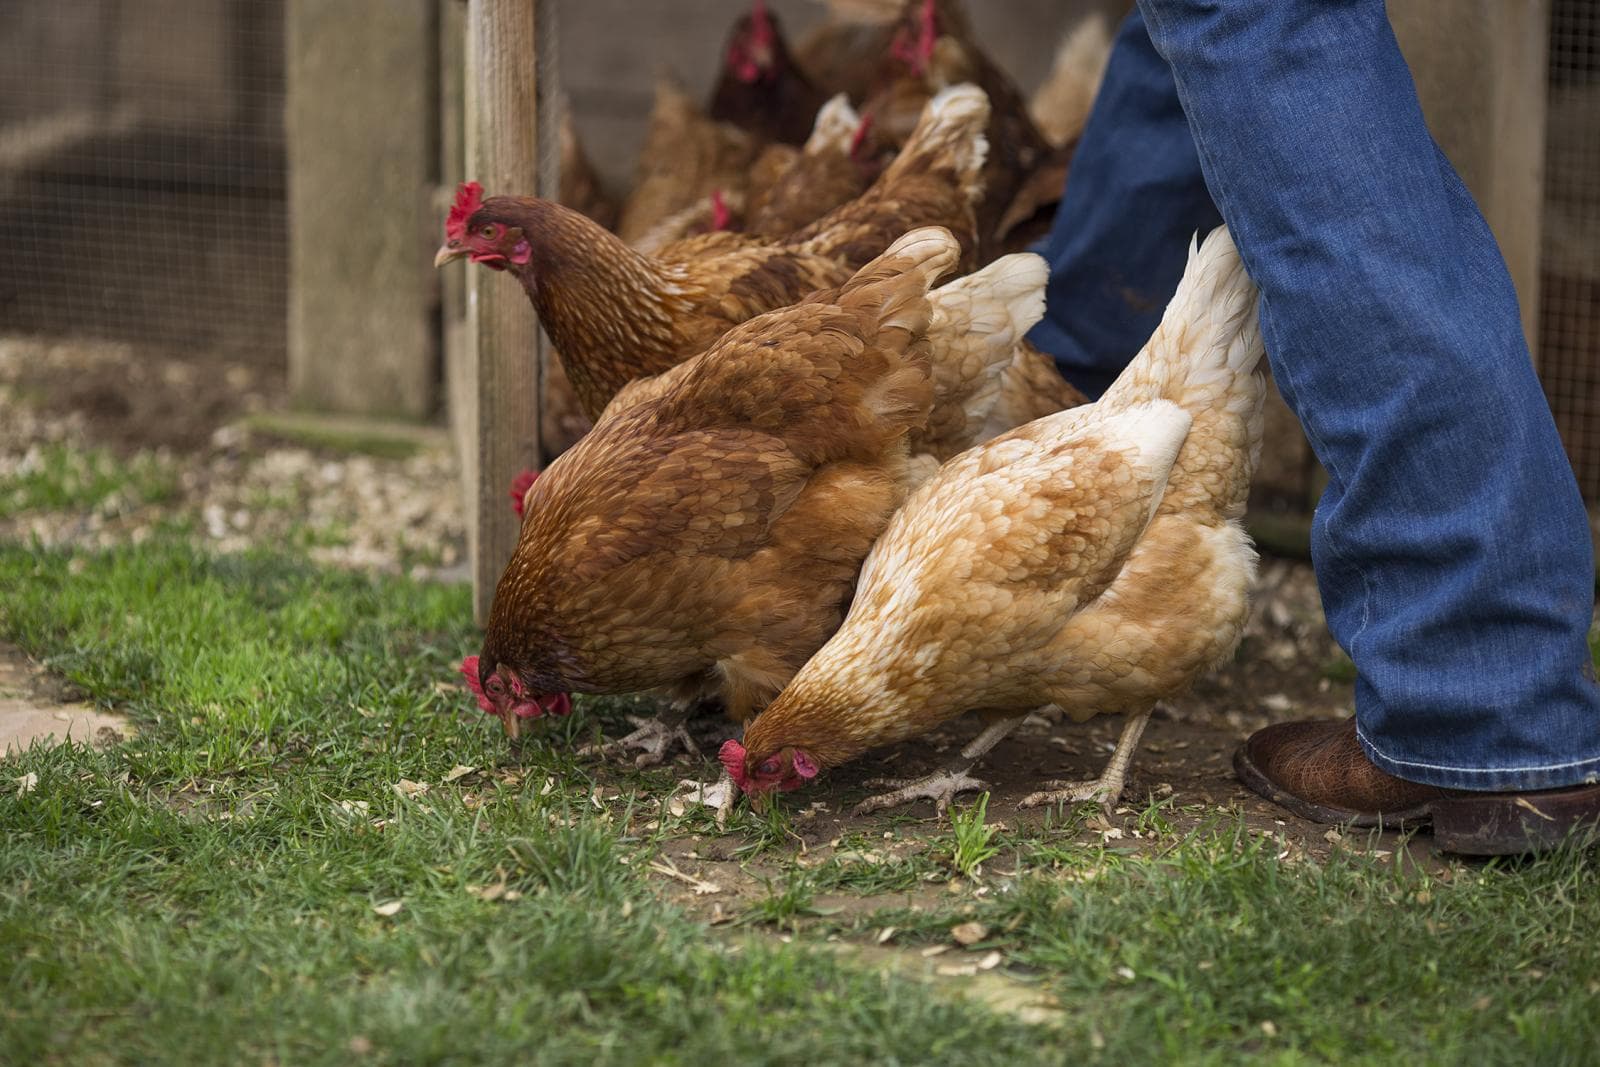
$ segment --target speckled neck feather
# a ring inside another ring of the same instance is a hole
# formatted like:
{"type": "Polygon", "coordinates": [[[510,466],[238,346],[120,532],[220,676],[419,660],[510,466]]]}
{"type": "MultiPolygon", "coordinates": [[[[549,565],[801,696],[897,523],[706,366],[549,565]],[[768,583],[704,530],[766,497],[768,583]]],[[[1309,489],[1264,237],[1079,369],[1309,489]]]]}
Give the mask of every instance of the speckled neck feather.
{"type": "Polygon", "coordinates": [[[678,362],[674,320],[691,302],[690,287],[680,268],[658,263],[641,254],[583,215],[548,201],[529,198],[496,197],[484,204],[495,220],[520,228],[534,250],[527,264],[511,268],[523,286],[558,352],[576,393],[589,413],[596,414],[620,388],[636,377],[666,370],[678,362]]]}

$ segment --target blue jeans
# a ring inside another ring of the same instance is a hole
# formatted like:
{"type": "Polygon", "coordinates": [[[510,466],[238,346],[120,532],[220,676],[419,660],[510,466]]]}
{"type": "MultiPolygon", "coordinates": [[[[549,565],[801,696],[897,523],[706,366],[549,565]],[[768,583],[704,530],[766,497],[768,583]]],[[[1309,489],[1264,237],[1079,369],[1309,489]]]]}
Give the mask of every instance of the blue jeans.
{"type": "Polygon", "coordinates": [[[1053,265],[1046,320],[1031,335],[1077,384],[1102,389],[1152,332],[1181,272],[1189,235],[1225,218],[1260,294],[1262,330],[1276,383],[1330,477],[1312,524],[1313,560],[1330,630],[1355,662],[1357,734],[1373,763],[1399,778],[1484,791],[1551,788],[1600,778],[1600,699],[1586,639],[1592,614],[1594,570],[1587,516],[1524,342],[1515,292],[1494,240],[1466,189],[1428,132],[1381,0],[1143,0],[1122,28],[1052,232],[1040,249],[1053,265]]]}

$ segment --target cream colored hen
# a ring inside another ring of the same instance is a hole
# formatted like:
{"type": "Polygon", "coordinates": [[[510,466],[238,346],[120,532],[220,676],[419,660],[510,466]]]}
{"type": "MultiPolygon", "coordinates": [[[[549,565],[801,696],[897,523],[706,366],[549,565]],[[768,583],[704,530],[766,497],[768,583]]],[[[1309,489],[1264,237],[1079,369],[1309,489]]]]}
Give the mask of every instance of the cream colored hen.
{"type": "Polygon", "coordinates": [[[967,774],[972,764],[1036,706],[1056,704],[1077,721],[1116,711],[1130,716],[1115,754],[1101,778],[1038,792],[1024,803],[1094,799],[1113,804],[1152,708],[1230,656],[1241,634],[1257,555],[1239,522],[1259,447],[1263,395],[1256,293],[1226,230],[1218,230],[1192,253],[1183,279],[1155,335],[1101,400],[1029,423],[950,460],[908,500],[870,553],[844,626],[722,755],[735,781],[748,792],[798,788],[823,769],[851,760],[871,748],[920,735],[968,710],[983,710],[991,725],[945,770],[864,803],[868,810],[927,796],[943,808],[957,791],[981,786],[967,774]]]}

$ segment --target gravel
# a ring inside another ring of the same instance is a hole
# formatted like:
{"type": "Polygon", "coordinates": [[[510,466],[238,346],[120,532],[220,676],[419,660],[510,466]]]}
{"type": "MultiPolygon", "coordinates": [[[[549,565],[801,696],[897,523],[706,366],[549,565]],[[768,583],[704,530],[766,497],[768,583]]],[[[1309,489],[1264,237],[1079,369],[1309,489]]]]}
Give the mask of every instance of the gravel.
{"type": "MultiPolygon", "coordinates": [[[[424,438],[413,455],[403,459],[337,453],[272,440],[246,428],[237,419],[270,406],[273,400],[242,390],[235,411],[210,403],[207,414],[219,412],[223,420],[197,448],[143,447],[117,432],[108,442],[100,417],[62,404],[61,389],[40,390],[39,367],[49,366],[55,383],[76,364],[80,375],[103,374],[122,346],[51,343],[0,339],[0,486],[26,474],[47,471],[63,448],[75,463],[80,454],[111,469],[155,470],[162,488],[145,499],[137,479],[92,501],[58,509],[28,510],[0,518],[0,538],[94,549],[146,539],[163,526],[176,525],[207,550],[233,552],[256,546],[302,546],[316,563],[403,573],[423,579],[465,580],[465,533],[456,462],[446,447],[424,438]]],[[[142,389],[188,389],[197,377],[191,365],[173,361],[178,371],[144,363],[142,389]]],[[[241,386],[248,377],[247,369],[230,368],[206,378],[241,386]]]]}

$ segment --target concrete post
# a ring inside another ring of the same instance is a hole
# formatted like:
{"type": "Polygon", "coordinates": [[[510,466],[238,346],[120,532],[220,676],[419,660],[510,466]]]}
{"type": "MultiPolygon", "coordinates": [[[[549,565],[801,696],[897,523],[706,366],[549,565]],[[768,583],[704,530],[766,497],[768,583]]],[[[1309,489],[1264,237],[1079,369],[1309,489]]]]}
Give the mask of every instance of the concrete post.
{"type": "Polygon", "coordinates": [[[296,405],[344,413],[426,418],[437,409],[438,357],[432,311],[436,287],[430,258],[438,236],[433,204],[436,33],[433,0],[289,0],[287,15],[287,134],[289,169],[289,387],[296,405]]]}

